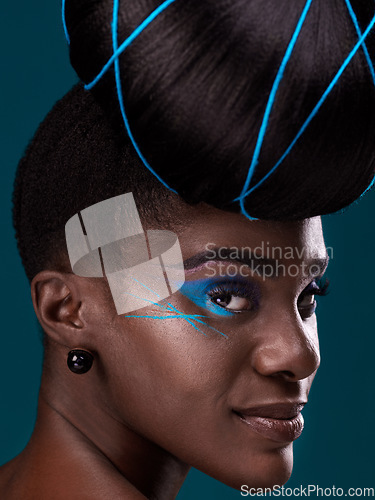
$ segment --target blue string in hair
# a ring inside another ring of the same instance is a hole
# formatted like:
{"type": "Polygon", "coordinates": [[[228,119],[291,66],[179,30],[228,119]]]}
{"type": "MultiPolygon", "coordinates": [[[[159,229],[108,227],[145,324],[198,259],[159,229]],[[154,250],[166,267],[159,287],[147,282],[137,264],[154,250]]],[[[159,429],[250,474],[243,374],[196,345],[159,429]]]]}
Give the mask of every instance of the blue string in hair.
{"type": "Polygon", "coordinates": [[[70,39],[67,28],[66,24],[65,13],[65,0],[62,0],[62,19],[63,27],[65,35],[66,40],[69,45],[70,43],[70,39]]]}
{"type": "MultiPolygon", "coordinates": [[[[362,35],[358,22],[349,0],[345,0],[347,6],[359,38],[357,43],[344,62],[317,104],[287,149],[274,166],[256,185],[249,189],[250,184],[257,164],[267,130],[268,124],[279,86],[283,78],[285,69],[288,63],[313,0],[307,0],[274,81],[263,118],[252,160],[243,189],[239,197],[232,201],[240,201],[241,213],[251,220],[259,220],[249,215],[244,206],[245,198],[267,180],[287,157],[321,107],[348,65],[360,47],[362,46],[375,86],[375,71],[365,41],[375,23],[375,16],[362,35]]],[[[118,20],[119,0],[114,0],[112,31],[113,54],[95,78],[83,87],[87,90],[92,89],[100,80],[113,64],[114,65],[117,95],[124,124],[129,137],[138,155],[148,170],[167,188],[175,194],[179,194],[166,184],[164,180],[157,174],[144,157],[132,134],[125,110],[122,88],[119,61],[119,57],[126,48],[147,28],[149,24],[171,4],[176,0],[166,0],[147,17],[119,47],[118,42],[118,20]]],[[[62,19],[66,39],[69,45],[70,39],[65,20],[65,0],[62,0],[62,19]]],[[[364,192],[361,197],[371,189],[375,183],[375,178],[364,192]]]]}
{"type": "MultiPolygon", "coordinates": [[[[362,37],[362,33],[355,13],[349,0],[345,0],[354,25],[358,35],[358,37],[362,37]]],[[[362,46],[369,68],[375,86],[375,72],[374,67],[365,42],[363,42],[362,46]]],[[[375,184],[375,176],[370,184],[360,196],[358,202],[368,192],[372,189],[375,184]]]]}
{"type": "MultiPolygon", "coordinates": [[[[166,0],[145,19],[133,32],[114,52],[102,69],[94,79],[89,83],[85,85],[85,89],[89,90],[94,87],[103,76],[109,69],[115,61],[124,51],[151,23],[156,17],[160,14],[171,4],[177,0],[166,0]]],[[[118,2],[114,2],[114,11],[117,10],[118,12],[118,2]]]]}
{"type": "MultiPolygon", "coordinates": [[[[345,0],[348,9],[354,25],[359,39],[362,35],[356,15],[349,0],[345,0]]],[[[374,67],[365,42],[363,42],[362,46],[369,68],[374,84],[375,86],[375,72],[374,67]]],[[[360,196],[357,201],[361,200],[366,194],[368,192],[372,189],[375,184],[375,176],[370,184],[360,196]]]]}
{"type": "MultiPolygon", "coordinates": [[[[359,38],[363,35],[362,34],[356,15],[349,0],[345,0],[348,9],[354,25],[358,36],[359,38]]],[[[374,67],[365,42],[363,42],[362,46],[364,54],[366,58],[369,68],[374,84],[375,86],[375,72],[374,67]]]]}
{"type": "MultiPolygon", "coordinates": [[[[147,17],[118,48],[118,22],[119,0],[114,0],[113,10],[112,31],[113,54],[93,81],[83,87],[88,90],[92,89],[100,80],[113,64],[115,72],[116,87],[121,113],[127,133],[138,155],[148,170],[168,189],[177,195],[179,193],[166,184],[166,183],[155,171],[150,165],[142,153],[132,134],[125,110],[122,89],[119,60],[118,59],[121,54],[142,32],[149,24],[171,4],[176,0],[166,0],[147,17]]],[[[70,43],[69,35],[67,29],[65,19],[65,0],[62,0],[62,17],[65,34],[68,43],[70,43]]]]}
{"type": "Polygon", "coordinates": [[[359,199],[360,199],[368,192],[372,189],[375,184],[375,175],[374,177],[370,184],[362,194],[360,195],[359,199]]]}
{"type": "MultiPolygon", "coordinates": [[[[373,27],[375,23],[375,15],[367,28],[345,60],[333,79],[314,108],[291,143],[272,169],[254,186],[244,194],[234,200],[235,201],[239,201],[247,196],[261,185],[265,180],[269,178],[286,158],[293,148],[321,107],[332,90],[339,80],[344,71],[351,61],[363,43],[373,27]]],[[[375,178],[371,184],[365,191],[366,193],[375,182],[375,178]]]]}
{"type": "MultiPolygon", "coordinates": [[[[119,0],[114,0],[112,30],[113,55],[118,54],[114,61],[115,76],[116,86],[119,104],[124,124],[128,135],[139,157],[148,170],[168,189],[176,194],[179,194],[167,184],[156,172],[151,166],[144,156],[135,140],[130,128],[129,122],[126,114],[123,97],[121,80],[119,59],[118,59],[120,52],[118,49],[118,20],[119,0]]],[[[156,17],[155,10],[147,19],[149,20],[148,24],[142,23],[133,33],[133,37],[131,41],[133,41],[144,28],[156,17]],[[137,31],[138,34],[134,35],[137,31]],[[143,28],[141,28],[143,24],[143,28]]],[[[159,7],[159,14],[163,10],[171,3],[176,0],[169,0],[166,2],[159,7]],[[162,5],[165,7],[161,10],[162,5]]]]}
{"type": "Polygon", "coordinates": [[[290,41],[273,84],[261,125],[256,144],[251,164],[240,196],[233,201],[240,201],[241,211],[247,217],[251,220],[259,220],[252,217],[246,212],[244,205],[244,200],[256,167],[257,166],[259,157],[266,133],[270,116],[279,86],[283,78],[285,69],[291,56],[306,17],[311,5],[312,0],[307,0],[294,32],[290,41]]]}

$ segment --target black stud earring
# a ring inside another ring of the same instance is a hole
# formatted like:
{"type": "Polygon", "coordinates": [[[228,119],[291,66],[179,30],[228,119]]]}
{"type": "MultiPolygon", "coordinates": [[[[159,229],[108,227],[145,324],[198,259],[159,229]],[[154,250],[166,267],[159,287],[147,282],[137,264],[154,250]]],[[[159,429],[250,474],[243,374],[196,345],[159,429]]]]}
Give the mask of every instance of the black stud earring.
{"type": "Polygon", "coordinates": [[[87,351],[78,349],[74,349],[68,353],[67,364],[69,368],[73,373],[78,374],[83,374],[87,372],[91,369],[93,362],[93,358],[92,354],[87,351]]]}

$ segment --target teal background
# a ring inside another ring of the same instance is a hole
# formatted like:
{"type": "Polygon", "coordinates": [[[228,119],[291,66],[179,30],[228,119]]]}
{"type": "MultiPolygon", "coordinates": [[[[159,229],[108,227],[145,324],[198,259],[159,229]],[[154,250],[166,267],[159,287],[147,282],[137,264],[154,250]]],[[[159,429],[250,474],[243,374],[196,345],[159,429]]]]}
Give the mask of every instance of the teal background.
{"type": "MultiPolygon", "coordinates": [[[[327,487],[334,485],[341,488],[375,486],[375,449],[374,414],[375,410],[374,367],[375,338],[374,333],[374,267],[375,233],[374,229],[375,195],[374,191],[343,214],[325,217],[326,246],[333,247],[333,258],[328,273],[331,283],[331,294],[320,301],[319,314],[322,364],[314,384],[309,404],[304,412],[306,423],[305,431],[295,445],[295,465],[293,475],[287,486],[292,487],[311,484],[327,487]]],[[[24,0],[17,2],[7,2],[3,5],[0,31],[2,52],[1,107],[1,237],[2,285],[0,289],[1,317],[0,352],[0,465],[20,452],[26,444],[32,431],[35,418],[42,357],[41,343],[29,295],[29,288],[17,251],[11,224],[11,191],[16,165],[39,123],[53,105],[76,81],[76,77],[69,65],[68,54],[60,19],[60,6],[57,1],[41,0],[31,2],[24,0]]],[[[241,499],[240,492],[231,489],[193,469],[179,495],[179,500],[192,499],[241,499]]]]}

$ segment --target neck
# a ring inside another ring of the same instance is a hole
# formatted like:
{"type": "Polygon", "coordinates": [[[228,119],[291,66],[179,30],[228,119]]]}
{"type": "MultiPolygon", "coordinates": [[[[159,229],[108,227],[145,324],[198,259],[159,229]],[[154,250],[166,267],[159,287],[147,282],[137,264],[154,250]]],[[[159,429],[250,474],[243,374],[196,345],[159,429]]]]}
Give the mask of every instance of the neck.
{"type": "Polygon", "coordinates": [[[38,416],[30,446],[37,446],[44,457],[53,442],[54,453],[56,468],[59,464],[59,449],[61,461],[66,461],[66,448],[73,461],[77,458],[76,466],[84,471],[95,470],[95,477],[101,476],[108,484],[108,477],[127,482],[149,499],[170,500],[175,498],[185,479],[190,467],[145,437],[137,433],[119,419],[105,402],[100,400],[98,389],[86,384],[86,378],[77,374],[77,382],[74,387],[66,388],[60,382],[56,384],[51,378],[43,375],[39,399],[38,416]]]}

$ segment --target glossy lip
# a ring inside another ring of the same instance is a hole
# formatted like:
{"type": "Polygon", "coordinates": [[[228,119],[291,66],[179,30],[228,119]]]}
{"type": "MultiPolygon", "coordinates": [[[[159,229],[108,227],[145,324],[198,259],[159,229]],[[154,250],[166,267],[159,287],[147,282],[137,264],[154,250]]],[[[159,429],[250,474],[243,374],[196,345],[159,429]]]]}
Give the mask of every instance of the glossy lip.
{"type": "Polygon", "coordinates": [[[243,422],[249,426],[251,430],[264,437],[280,443],[289,443],[297,439],[302,433],[304,425],[304,420],[301,411],[306,403],[279,403],[253,407],[245,409],[233,409],[233,413],[243,422]]]}

